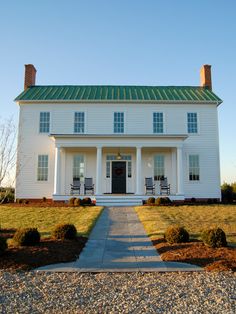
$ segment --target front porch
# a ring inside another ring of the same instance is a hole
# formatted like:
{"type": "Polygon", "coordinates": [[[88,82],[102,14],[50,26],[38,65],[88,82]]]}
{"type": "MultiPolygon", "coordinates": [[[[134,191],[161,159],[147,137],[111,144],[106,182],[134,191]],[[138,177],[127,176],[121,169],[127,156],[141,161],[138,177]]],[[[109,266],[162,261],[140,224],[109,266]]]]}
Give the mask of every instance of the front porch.
{"type": "Polygon", "coordinates": [[[84,197],[89,196],[100,205],[112,206],[117,204],[126,206],[129,205],[141,205],[143,200],[146,200],[150,195],[145,193],[145,177],[152,177],[155,185],[154,196],[156,197],[160,196],[160,177],[163,176],[167,177],[170,188],[170,195],[167,196],[172,200],[184,200],[183,181],[183,142],[186,138],[186,135],[181,135],[131,136],[117,136],[59,135],[51,135],[55,142],[55,156],[54,187],[53,200],[68,200],[72,195],[70,186],[75,178],[80,180],[81,190],[77,193],[73,193],[75,197],[84,197]],[[85,195],[84,190],[84,177],[92,178],[94,185],[94,193],[91,195],[85,195]]]}

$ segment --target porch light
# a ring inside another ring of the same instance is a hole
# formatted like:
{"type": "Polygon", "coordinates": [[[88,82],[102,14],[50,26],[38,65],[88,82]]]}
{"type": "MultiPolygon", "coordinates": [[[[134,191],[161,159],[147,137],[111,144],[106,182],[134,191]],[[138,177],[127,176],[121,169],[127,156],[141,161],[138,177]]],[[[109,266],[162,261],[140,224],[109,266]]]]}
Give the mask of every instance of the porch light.
{"type": "Polygon", "coordinates": [[[120,153],[119,151],[116,157],[117,160],[121,160],[122,158],[122,157],[120,153]]]}

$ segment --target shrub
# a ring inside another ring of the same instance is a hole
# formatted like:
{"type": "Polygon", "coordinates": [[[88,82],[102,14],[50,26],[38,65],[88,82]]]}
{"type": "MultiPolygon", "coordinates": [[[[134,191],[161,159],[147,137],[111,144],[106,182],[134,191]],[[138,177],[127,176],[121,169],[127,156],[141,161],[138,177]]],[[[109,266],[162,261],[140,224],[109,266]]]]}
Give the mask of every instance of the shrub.
{"type": "Polygon", "coordinates": [[[232,203],[234,198],[234,194],[233,187],[230,185],[226,183],[225,183],[221,186],[222,202],[225,203],[232,203]]]}
{"type": "Polygon", "coordinates": [[[75,197],[71,197],[73,198],[70,198],[68,204],[72,206],[74,205],[74,201],[77,199],[75,197]]]}
{"type": "Polygon", "coordinates": [[[155,197],[149,197],[147,201],[147,205],[148,203],[150,205],[155,203],[155,197]]]}
{"type": "Polygon", "coordinates": [[[82,203],[80,198],[76,198],[74,201],[74,206],[81,206],[81,202],[82,203]]]}
{"type": "Polygon", "coordinates": [[[23,200],[21,199],[16,199],[16,203],[18,204],[22,204],[23,202],[23,200]]]}
{"type": "Polygon", "coordinates": [[[21,228],[23,229],[18,229],[15,233],[13,237],[13,242],[18,245],[21,246],[26,246],[37,245],[40,241],[40,234],[36,228],[21,228]]]}
{"type": "Polygon", "coordinates": [[[45,198],[44,196],[42,199],[43,202],[46,202],[47,200],[46,196],[45,198]]]}
{"type": "Polygon", "coordinates": [[[168,198],[170,197],[159,197],[155,200],[155,204],[158,205],[165,205],[170,204],[173,202],[168,198]]]}
{"type": "Polygon", "coordinates": [[[188,242],[189,240],[189,234],[184,227],[179,226],[175,226],[173,225],[174,226],[169,226],[166,231],[164,235],[164,237],[168,243],[173,244],[173,243],[177,243],[188,242]]]}
{"type": "Polygon", "coordinates": [[[83,199],[82,202],[83,205],[91,205],[92,201],[91,202],[91,198],[87,197],[83,199]]]}
{"type": "Polygon", "coordinates": [[[205,229],[202,233],[201,238],[205,245],[215,248],[216,247],[223,247],[227,246],[226,236],[224,231],[220,228],[212,228],[208,229],[205,229]]]}
{"type": "Polygon", "coordinates": [[[76,238],[77,234],[77,232],[76,227],[72,224],[58,224],[53,231],[53,237],[58,240],[63,240],[67,239],[71,240],[76,238]]]}
{"type": "Polygon", "coordinates": [[[26,199],[22,200],[22,203],[25,204],[29,204],[29,200],[24,200],[26,199]]]}
{"type": "Polygon", "coordinates": [[[191,203],[196,203],[196,198],[192,197],[191,199],[191,203]]]}
{"type": "Polygon", "coordinates": [[[5,238],[1,237],[0,238],[0,255],[2,255],[2,254],[7,248],[7,242],[5,238]]]}

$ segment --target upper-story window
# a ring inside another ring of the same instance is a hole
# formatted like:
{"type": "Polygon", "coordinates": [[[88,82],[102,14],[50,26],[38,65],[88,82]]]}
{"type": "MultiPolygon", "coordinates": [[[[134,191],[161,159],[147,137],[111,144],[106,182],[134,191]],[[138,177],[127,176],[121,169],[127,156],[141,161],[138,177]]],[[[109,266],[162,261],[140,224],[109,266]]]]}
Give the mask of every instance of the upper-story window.
{"type": "Polygon", "coordinates": [[[187,116],[188,132],[189,133],[198,133],[198,128],[197,113],[188,113],[187,116]]]}
{"type": "Polygon", "coordinates": [[[164,128],[163,123],[163,113],[161,112],[154,112],[153,115],[153,133],[163,133],[164,128]]]}
{"type": "Polygon", "coordinates": [[[41,133],[49,133],[50,129],[50,112],[40,112],[40,116],[39,131],[41,133]]]}
{"type": "Polygon", "coordinates": [[[124,133],[124,112],[114,112],[114,133],[124,133]]]}
{"type": "Polygon", "coordinates": [[[199,159],[199,155],[189,155],[189,180],[192,181],[199,181],[200,179],[200,170],[199,159]]]}
{"type": "Polygon", "coordinates": [[[84,112],[75,112],[74,117],[74,133],[84,133],[85,129],[85,116],[84,112]]]}
{"type": "Polygon", "coordinates": [[[48,179],[48,155],[38,155],[38,159],[37,176],[37,181],[47,181],[48,179]]]}

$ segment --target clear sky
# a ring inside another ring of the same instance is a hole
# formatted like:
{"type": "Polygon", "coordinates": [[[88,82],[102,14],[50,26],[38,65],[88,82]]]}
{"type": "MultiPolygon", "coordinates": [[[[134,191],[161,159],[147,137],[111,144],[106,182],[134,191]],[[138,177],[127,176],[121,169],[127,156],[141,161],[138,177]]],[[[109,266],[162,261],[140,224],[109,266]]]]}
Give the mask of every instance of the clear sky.
{"type": "Polygon", "coordinates": [[[42,0],[38,1],[26,0],[0,0],[0,36],[1,40],[0,53],[0,114],[3,119],[13,115],[16,121],[18,117],[18,109],[13,100],[23,89],[24,64],[30,63],[34,64],[37,70],[37,85],[58,84],[105,84],[166,85],[199,85],[199,71],[202,64],[212,64],[213,91],[224,101],[219,110],[221,173],[222,181],[232,182],[236,180],[236,19],[236,0],[230,0],[122,0],[42,0]]]}

